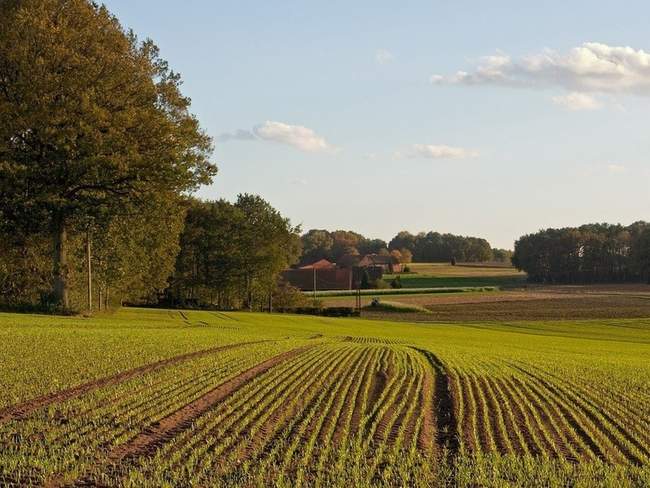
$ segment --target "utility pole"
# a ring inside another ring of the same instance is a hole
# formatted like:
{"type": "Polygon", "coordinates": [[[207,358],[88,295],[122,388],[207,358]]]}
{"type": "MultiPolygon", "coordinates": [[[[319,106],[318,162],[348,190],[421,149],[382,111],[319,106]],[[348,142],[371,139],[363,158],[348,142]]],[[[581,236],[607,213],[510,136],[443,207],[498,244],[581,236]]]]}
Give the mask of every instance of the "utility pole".
{"type": "Polygon", "coordinates": [[[314,266],[313,271],[313,295],[314,305],[316,304],[317,296],[316,290],[317,288],[317,284],[316,269],[314,266]]]}
{"type": "Polygon", "coordinates": [[[91,244],[90,227],[88,227],[87,232],[86,246],[87,264],[87,282],[88,304],[88,311],[92,313],[92,304],[93,300],[92,291],[92,274],[91,251],[91,244]]]}

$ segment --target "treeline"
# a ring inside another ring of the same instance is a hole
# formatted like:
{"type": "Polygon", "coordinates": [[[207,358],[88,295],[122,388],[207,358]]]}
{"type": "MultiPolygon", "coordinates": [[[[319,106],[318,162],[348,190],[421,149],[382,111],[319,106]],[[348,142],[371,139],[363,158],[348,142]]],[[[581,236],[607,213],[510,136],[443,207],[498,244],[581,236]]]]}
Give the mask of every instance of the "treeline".
{"type": "Polygon", "coordinates": [[[487,240],[480,238],[459,236],[451,234],[441,234],[436,232],[420,233],[415,235],[405,231],[400,232],[388,243],[380,239],[370,239],[356,232],[339,230],[331,232],[326,230],[312,229],[302,236],[303,252],[300,263],[307,264],[322,259],[327,259],[334,262],[346,261],[349,256],[361,256],[372,253],[381,254],[391,254],[402,263],[417,262],[483,262],[490,261],[509,262],[511,255],[511,251],[492,248],[487,240]]]}
{"type": "Polygon", "coordinates": [[[628,226],[604,224],[590,224],[575,228],[548,229],[521,237],[515,244],[515,249],[512,261],[517,268],[526,272],[530,281],[542,283],[561,283],[650,282],[650,224],[642,221],[628,226]]]}
{"type": "MultiPolygon", "coordinates": [[[[301,264],[309,264],[322,259],[326,259],[333,262],[341,262],[350,257],[359,256],[363,256],[367,254],[389,254],[388,246],[386,242],[380,239],[370,239],[358,233],[352,231],[338,230],[332,232],[320,229],[311,229],[301,237],[303,252],[300,261],[301,264]]],[[[400,256],[401,262],[410,262],[411,255],[400,256]]]]}

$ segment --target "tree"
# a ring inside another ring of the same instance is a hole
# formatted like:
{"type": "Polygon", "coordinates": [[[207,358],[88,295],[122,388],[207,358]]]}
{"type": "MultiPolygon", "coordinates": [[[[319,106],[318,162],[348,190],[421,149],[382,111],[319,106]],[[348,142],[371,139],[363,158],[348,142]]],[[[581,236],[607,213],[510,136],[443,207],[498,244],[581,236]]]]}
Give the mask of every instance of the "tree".
{"type": "Polygon", "coordinates": [[[361,255],[373,254],[388,255],[389,253],[388,247],[386,242],[380,239],[368,239],[364,237],[359,242],[357,245],[357,249],[361,255]]]}
{"type": "Polygon", "coordinates": [[[650,284],[650,226],[648,226],[639,232],[635,240],[631,251],[633,260],[633,265],[640,278],[647,283],[650,284]]]}
{"type": "Polygon", "coordinates": [[[327,230],[311,229],[301,237],[303,250],[303,255],[301,261],[302,264],[309,264],[324,259],[332,260],[332,248],[335,240],[327,230]]]}
{"type": "Polygon", "coordinates": [[[351,253],[351,248],[355,248],[360,254],[359,245],[366,239],[363,235],[350,231],[337,230],[331,234],[333,239],[332,253],[332,257],[336,262],[341,257],[351,253]]]}
{"type": "Polygon", "coordinates": [[[402,263],[404,258],[403,257],[402,253],[399,250],[395,249],[390,252],[390,255],[396,263],[402,263]]]}
{"type": "Polygon", "coordinates": [[[413,254],[416,247],[416,243],[417,237],[407,231],[401,231],[390,241],[388,246],[390,250],[397,249],[403,252],[403,249],[407,249],[413,254]]]}
{"type": "Polygon", "coordinates": [[[255,297],[266,297],[277,292],[280,272],[298,260],[302,251],[298,228],[294,226],[267,202],[258,196],[244,194],[239,196],[234,204],[221,200],[214,202],[191,201],[185,220],[185,227],[181,236],[180,247],[170,291],[175,300],[184,303],[217,305],[225,308],[237,307],[243,304],[252,309],[255,297]]]}
{"type": "Polygon", "coordinates": [[[403,248],[399,250],[399,251],[401,255],[401,262],[405,264],[411,263],[413,258],[412,252],[407,248],[403,248]]]}
{"type": "Polygon", "coordinates": [[[68,246],[69,232],[74,221],[105,215],[125,207],[132,207],[158,192],[183,193],[209,182],[217,168],[209,162],[211,143],[189,111],[190,100],[180,93],[181,78],[169,68],[152,41],[140,42],[132,32],[126,32],[106,8],[85,0],[5,0],[0,5],[0,219],[12,229],[32,233],[45,225],[52,231],[54,299],[61,306],[68,307],[68,246]]]}
{"type": "Polygon", "coordinates": [[[547,229],[521,237],[516,243],[512,263],[519,269],[527,272],[529,280],[537,282],[566,283],[613,282],[646,280],[650,264],[650,226],[644,222],[637,222],[628,227],[606,224],[588,224],[577,228],[547,229]]]}

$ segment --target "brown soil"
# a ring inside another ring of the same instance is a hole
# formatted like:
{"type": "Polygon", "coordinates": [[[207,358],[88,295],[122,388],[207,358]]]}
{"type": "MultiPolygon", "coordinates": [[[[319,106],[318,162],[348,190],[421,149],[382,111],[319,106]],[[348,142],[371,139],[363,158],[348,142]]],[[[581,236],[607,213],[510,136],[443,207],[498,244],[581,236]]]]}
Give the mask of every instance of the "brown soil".
{"type": "Polygon", "coordinates": [[[35,411],[50,404],[69,400],[101,388],[121,383],[136,377],[144,375],[172,365],[231,349],[254,344],[258,344],[266,341],[255,341],[216,347],[184,354],[142,366],[110,376],[102,378],[70,388],[32,399],[23,403],[8,407],[0,411],[0,424],[13,420],[21,419],[35,411]]]}

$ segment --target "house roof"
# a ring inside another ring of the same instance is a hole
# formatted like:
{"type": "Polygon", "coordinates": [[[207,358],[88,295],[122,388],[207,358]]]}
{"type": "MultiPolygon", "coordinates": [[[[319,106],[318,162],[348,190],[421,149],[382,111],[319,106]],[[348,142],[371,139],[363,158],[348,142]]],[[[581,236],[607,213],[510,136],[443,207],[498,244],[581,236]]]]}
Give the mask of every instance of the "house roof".
{"type": "Polygon", "coordinates": [[[337,266],[333,263],[332,263],[326,259],[322,259],[320,260],[315,262],[309,265],[303,266],[298,269],[332,269],[336,267],[337,266]]]}

